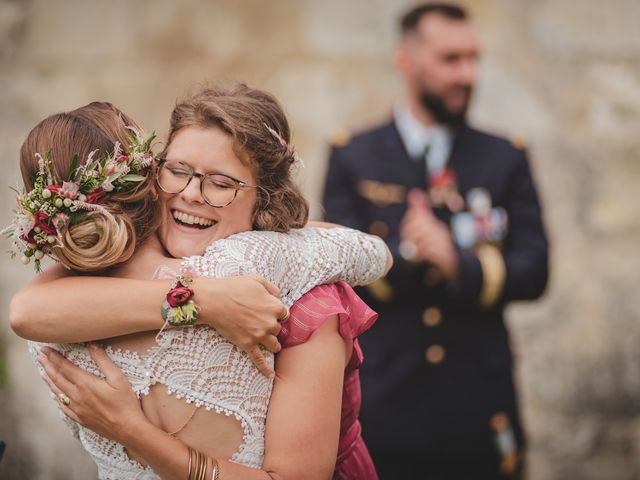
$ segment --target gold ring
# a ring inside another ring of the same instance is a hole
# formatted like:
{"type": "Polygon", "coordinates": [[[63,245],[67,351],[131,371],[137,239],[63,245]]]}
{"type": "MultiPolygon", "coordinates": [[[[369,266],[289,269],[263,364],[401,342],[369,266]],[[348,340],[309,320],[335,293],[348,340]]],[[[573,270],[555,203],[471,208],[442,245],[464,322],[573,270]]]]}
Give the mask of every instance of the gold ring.
{"type": "Polygon", "coordinates": [[[59,402],[68,407],[70,404],[70,400],[68,396],[63,393],[60,393],[58,396],[59,402]]]}

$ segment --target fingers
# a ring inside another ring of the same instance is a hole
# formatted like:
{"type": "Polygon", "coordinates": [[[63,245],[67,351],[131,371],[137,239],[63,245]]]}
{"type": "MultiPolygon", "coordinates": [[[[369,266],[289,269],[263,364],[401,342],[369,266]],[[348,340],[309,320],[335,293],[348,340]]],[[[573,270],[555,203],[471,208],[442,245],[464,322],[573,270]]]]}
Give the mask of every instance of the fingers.
{"type": "Polygon", "coordinates": [[[64,404],[60,401],[61,395],[66,395],[68,399],[70,397],[67,395],[55,385],[51,379],[46,374],[42,377],[49,386],[55,397],[55,399],[58,404],[60,408],[65,414],[67,416],[76,422],[81,423],[79,418],[76,414],[72,409],[73,403],[72,399],[68,406],[64,404]]]}
{"type": "Polygon", "coordinates": [[[279,353],[282,348],[276,336],[272,335],[267,335],[266,337],[261,343],[267,350],[273,353],[279,353]]]}
{"type": "Polygon", "coordinates": [[[105,375],[107,382],[111,383],[120,379],[120,377],[125,378],[122,372],[114,363],[102,347],[95,343],[91,342],[88,347],[89,354],[96,364],[101,372],[105,375]]]}
{"type": "Polygon", "coordinates": [[[272,367],[267,364],[266,360],[259,347],[257,346],[246,352],[253,363],[256,367],[264,376],[268,378],[272,378],[275,376],[275,372],[272,367]]]}
{"type": "Polygon", "coordinates": [[[274,321],[273,324],[266,330],[265,335],[272,335],[277,337],[279,334],[281,330],[281,323],[277,321],[277,318],[275,323],[274,321]]]}
{"type": "Polygon", "coordinates": [[[261,277],[255,276],[256,280],[266,289],[268,293],[276,297],[277,298],[279,298],[280,290],[279,288],[270,282],[265,279],[261,277]]]}
{"type": "Polygon", "coordinates": [[[50,388],[53,394],[54,399],[58,404],[61,410],[70,418],[78,423],[81,423],[79,418],[76,414],[72,409],[73,402],[71,399],[69,405],[65,405],[61,400],[61,396],[65,396],[70,399],[70,397],[57,387],[49,377],[47,374],[43,374],[43,378],[50,388]]]}
{"type": "Polygon", "coordinates": [[[284,305],[282,305],[282,309],[280,313],[277,318],[277,320],[280,324],[280,322],[284,322],[288,320],[290,315],[289,309],[284,305]]]}
{"type": "Polygon", "coordinates": [[[70,392],[75,391],[74,381],[69,379],[62,371],[61,366],[66,362],[73,366],[72,364],[58,353],[48,348],[45,355],[44,349],[43,349],[38,356],[38,360],[44,369],[46,374],[49,378],[57,387],[66,392],[70,392]]]}
{"type": "Polygon", "coordinates": [[[423,218],[419,219],[414,217],[406,220],[401,227],[401,236],[402,240],[406,240],[415,243],[423,238],[427,238],[430,234],[430,230],[427,223],[423,218]]]}
{"type": "Polygon", "coordinates": [[[422,190],[414,188],[410,190],[407,197],[407,201],[409,210],[416,210],[424,214],[433,215],[430,204],[429,199],[426,193],[422,190]]]}
{"type": "Polygon", "coordinates": [[[57,397],[61,393],[62,393],[60,389],[57,386],[50,378],[46,372],[42,375],[42,377],[55,395],[57,397]]]}

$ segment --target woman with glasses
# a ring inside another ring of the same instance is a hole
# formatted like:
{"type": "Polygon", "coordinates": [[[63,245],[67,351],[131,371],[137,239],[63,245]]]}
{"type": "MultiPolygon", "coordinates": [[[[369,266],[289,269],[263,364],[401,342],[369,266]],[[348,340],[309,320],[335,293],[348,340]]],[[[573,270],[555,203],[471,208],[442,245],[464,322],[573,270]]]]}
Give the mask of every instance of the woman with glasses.
{"type": "MultiPolygon", "coordinates": [[[[104,381],[82,371],[49,348],[38,354],[48,381],[66,415],[81,425],[78,430],[80,440],[99,465],[100,478],[270,478],[328,478],[335,472],[335,478],[376,478],[362,438],[357,417],[360,399],[357,370],[363,358],[355,340],[376,318],[345,283],[318,287],[301,296],[316,284],[342,277],[356,284],[372,281],[385,271],[388,253],[381,242],[345,229],[299,230],[279,234],[305,225],[309,208],[289,175],[296,156],[289,143],[289,127],[280,107],[269,94],[240,85],[232,88],[207,90],[179,104],[173,112],[168,142],[157,167],[159,233],[149,237],[130,260],[109,270],[110,276],[131,279],[149,278],[160,263],[179,270],[166,256],[178,258],[205,252],[202,257],[189,257],[181,265],[202,276],[224,277],[245,274],[261,274],[281,288],[281,298],[287,307],[295,302],[278,338],[285,348],[278,354],[275,379],[262,376],[253,368],[249,357],[207,326],[123,335],[138,331],[135,318],[119,331],[115,325],[139,307],[145,311],[148,300],[144,293],[131,303],[113,302],[122,292],[122,278],[96,288],[71,282],[66,278],[50,281],[54,274],[29,289],[30,307],[22,307],[23,331],[38,332],[38,340],[77,341],[107,337],[107,353],[99,348],[69,347],[64,353],[75,363],[104,381]],[[43,312],[38,326],[32,321],[37,311],[43,312]],[[70,308],[72,294],[77,304],[70,308]]],[[[199,284],[205,279],[196,277],[191,294],[205,314],[199,284]]],[[[264,350],[260,354],[270,366],[274,357],[264,350]]],[[[17,308],[28,298],[17,296],[11,306],[17,308]]],[[[125,290],[137,288],[133,280],[126,280],[125,290]]],[[[173,278],[166,268],[158,275],[173,278]]]]}

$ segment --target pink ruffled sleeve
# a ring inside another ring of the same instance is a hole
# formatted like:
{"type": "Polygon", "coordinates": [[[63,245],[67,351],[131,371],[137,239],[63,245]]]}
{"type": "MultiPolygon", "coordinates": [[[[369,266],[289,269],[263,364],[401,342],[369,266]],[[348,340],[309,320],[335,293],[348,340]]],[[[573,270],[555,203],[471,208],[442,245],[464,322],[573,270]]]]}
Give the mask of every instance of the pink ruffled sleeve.
{"type": "Polygon", "coordinates": [[[362,363],[363,355],[356,341],[357,337],[370,328],[379,316],[360,299],[349,285],[343,281],[335,284],[317,286],[304,295],[291,306],[289,320],[284,322],[278,338],[283,348],[291,347],[306,342],[311,336],[330,316],[337,315],[339,320],[339,332],[345,341],[354,341],[354,348],[348,370],[359,368],[362,363]]]}

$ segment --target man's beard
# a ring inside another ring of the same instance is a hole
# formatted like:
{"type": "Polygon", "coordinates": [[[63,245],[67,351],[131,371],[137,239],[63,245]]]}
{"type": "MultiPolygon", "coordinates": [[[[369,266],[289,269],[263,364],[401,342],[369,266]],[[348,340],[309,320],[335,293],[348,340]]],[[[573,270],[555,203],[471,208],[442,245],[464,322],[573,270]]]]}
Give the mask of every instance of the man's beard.
{"type": "MultiPolygon", "coordinates": [[[[462,126],[466,123],[466,115],[468,108],[468,103],[462,108],[457,111],[452,111],[446,104],[442,95],[439,95],[432,92],[423,87],[420,98],[423,106],[434,118],[438,123],[455,128],[462,126]]],[[[470,87],[458,87],[460,88],[464,88],[470,96],[472,89],[471,85],[470,87]]]]}

